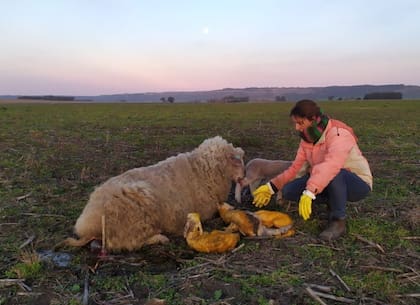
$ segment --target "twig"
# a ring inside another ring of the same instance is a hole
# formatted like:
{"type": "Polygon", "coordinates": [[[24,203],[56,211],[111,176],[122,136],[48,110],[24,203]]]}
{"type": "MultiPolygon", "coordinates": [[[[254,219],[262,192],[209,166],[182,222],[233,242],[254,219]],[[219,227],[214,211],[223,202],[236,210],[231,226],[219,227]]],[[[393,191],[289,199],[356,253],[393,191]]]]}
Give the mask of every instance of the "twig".
{"type": "Polygon", "coordinates": [[[210,275],[210,273],[208,272],[204,272],[206,273],[201,273],[193,275],[189,275],[186,277],[184,278],[187,279],[193,279],[201,277],[206,276],[206,277],[210,275]]]}
{"type": "Polygon", "coordinates": [[[12,285],[19,282],[23,282],[25,280],[21,279],[0,279],[0,286],[3,287],[11,286],[12,285]]]}
{"type": "Polygon", "coordinates": [[[317,296],[333,300],[340,302],[347,303],[354,303],[355,301],[355,300],[343,297],[339,297],[334,295],[329,294],[315,291],[313,291],[317,296]]]}
{"type": "Polygon", "coordinates": [[[230,252],[234,253],[238,251],[246,245],[243,243],[237,247],[230,252]]]}
{"type": "MultiPolygon", "coordinates": [[[[165,305],[166,303],[167,302],[163,299],[153,298],[149,300],[143,305],[165,305]]],[[[197,302],[201,304],[203,300],[204,299],[200,299],[200,302],[197,302]]]]}
{"type": "Polygon", "coordinates": [[[28,194],[20,196],[15,199],[18,201],[23,200],[29,197],[32,193],[33,192],[29,192],[28,194]]]}
{"type": "Polygon", "coordinates": [[[306,246],[318,247],[322,247],[331,249],[337,251],[342,251],[342,249],[334,247],[333,247],[326,245],[320,244],[316,244],[308,243],[310,244],[306,244],[306,246]]]}
{"type": "Polygon", "coordinates": [[[401,274],[397,276],[398,281],[402,283],[403,282],[410,282],[416,285],[416,286],[420,286],[420,284],[415,280],[420,277],[420,275],[417,274],[419,273],[414,272],[410,272],[408,273],[401,274]]]}
{"type": "Polygon", "coordinates": [[[418,255],[415,253],[408,251],[407,250],[407,255],[414,258],[419,259],[420,259],[420,255],[418,255]]]}
{"type": "Polygon", "coordinates": [[[406,272],[408,273],[404,273],[397,276],[398,279],[403,278],[410,278],[408,277],[416,278],[420,277],[420,275],[416,274],[418,273],[412,272],[406,272]]]}
{"type": "Polygon", "coordinates": [[[411,293],[409,294],[400,294],[394,296],[401,298],[404,297],[411,297],[420,298],[420,293],[411,293]]]}
{"type": "Polygon", "coordinates": [[[308,287],[324,292],[330,292],[332,291],[332,287],[330,286],[326,286],[314,284],[304,284],[308,287]]]}
{"type": "Polygon", "coordinates": [[[408,236],[406,237],[401,237],[402,239],[409,240],[419,240],[420,238],[420,236],[408,236]]]}
{"type": "Polygon", "coordinates": [[[43,294],[44,293],[38,292],[17,292],[17,294],[15,295],[20,296],[39,296],[43,294]]]}
{"type": "Polygon", "coordinates": [[[31,236],[24,242],[19,246],[19,249],[21,249],[28,245],[29,244],[34,240],[36,236],[34,235],[31,236]]]}
{"type": "Polygon", "coordinates": [[[24,290],[28,292],[31,292],[32,290],[29,286],[24,283],[24,279],[0,279],[0,287],[7,287],[15,284],[22,288],[24,290]]]}
{"type": "MultiPolygon", "coordinates": [[[[230,305],[232,304],[227,301],[231,301],[235,299],[234,297],[229,297],[231,298],[227,298],[222,300],[220,300],[209,304],[212,305],[230,305]]],[[[272,300],[268,301],[268,303],[269,305],[274,304],[273,301],[274,300],[272,300]]]]}
{"type": "Polygon", "coordinates": [[[377,249],[382,253],[385,254],[385,252],[381,245],[380,245],[377,243],[371,241],[363,237],[358,234],[353,234],[357,239],[366,243],[377,249]]]}
{"type": "Polygon", "coordinates": [[[362,297],[361,299],[362,303],[360,304],[364,304],[364,301],[369,301],[373,302],[377,304],[384,305],[389,305],[389,303],[385,303],[383,302],[370,297],[362,297]]]}
{"type": "Polygon", "coordinates": [[[360,266],[360,268],[369,269],[379,270],[393,272],[400,273],[404,272],[402,270],[394,268],[383,267],[377,266],[360,266]]]}
{"type": "Polygon", "coordinates": [[[410,270],[419,277],[420,277],[420,274],[417,270],[410,266],[404,265],[403,266],[410,270]]]}
{"type": "Polygon", "coordinates": [[[105,215],[102,215],[101,219],[102,221],[102,253],[105,253],[106,249],[106,243],[105,226],[105,215]]]}
{"type": "Polygon", "coordinates": [[[342,284],[347,291],[350,292],[351,290],[348,285],[344,282],[338,274],[331,269],[329,269],[329,270],[332,275],[332,276],[336,277],[338,281],[342,284]]]}
{"type": "Polygon", "coordinates": [[[328,293],[334,289],[330,286],[326,286],[314,284],[305,284],[307,287],[311,289],[312,293],[313,293],[318,296],[321,297],[334,300],[340,302],[349,303],[353,303],[356,301],[355,300],[337,296],[328,293]]]}
{"type": "Polygon", "coordinates": [[[40,216],[47,217],[60,217],[64,218],[65,217],[64,215],[52,214],[45,214],[29,213],[22,213],[21,215],[27,216],[42,217],[40,216]]]}
{"type": "Polygon", "coordinates": [[[82,299],[82,304],[84,305],[88,305],[89,297],[89,273],[87,270],[86,272],[84,284],[84,291],[82,299]]]}
{"type": "Polygon", "coordinates": [[[133,292],[131,288],[130,289],[130,284],[128,278],[124,279],[126,280],[126,284],[125,289],[129,294],[133,299],[135,297],[133,292]]]}
{"type": "Polygon", "coordinates": [[[19,286],[20,287],[24,290],[28,292],[32,292],[32,288],[27,285],[22,281],[21,282],[17,282],[17,283],[19,286]]]}
{"type": "Polygon", "coordinates": [[[309,295],[312,298],[319,303],[323,305],[328,305],[313,291],[310,287],[306,287],[305,290],[309,295]]]}

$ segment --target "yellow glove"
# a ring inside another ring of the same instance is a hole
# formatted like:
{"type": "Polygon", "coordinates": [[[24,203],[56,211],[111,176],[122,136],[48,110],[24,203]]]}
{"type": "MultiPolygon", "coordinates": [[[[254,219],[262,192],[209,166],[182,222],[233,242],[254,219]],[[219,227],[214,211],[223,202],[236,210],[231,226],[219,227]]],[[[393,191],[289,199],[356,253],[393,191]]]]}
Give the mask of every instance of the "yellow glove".
{"type": "Polygon", "coordinates": [[[253,203],[256,207],[260,208],[268,204],[270,200],[272,195],[275,193],[270,183],[267,183],[259,187],[253,192],[253,196],[254,198],[253,203]]]}
{"type": "Polygon", "coordinates": [[[314,200],[316,198],[314,194],[310,191],[306,190],[304,190],[300,198],[299,205],[299,214],[305,221],[310,218],[310,217],[312,210],[311,208],[312,204],[312,200],[314,200]]]}

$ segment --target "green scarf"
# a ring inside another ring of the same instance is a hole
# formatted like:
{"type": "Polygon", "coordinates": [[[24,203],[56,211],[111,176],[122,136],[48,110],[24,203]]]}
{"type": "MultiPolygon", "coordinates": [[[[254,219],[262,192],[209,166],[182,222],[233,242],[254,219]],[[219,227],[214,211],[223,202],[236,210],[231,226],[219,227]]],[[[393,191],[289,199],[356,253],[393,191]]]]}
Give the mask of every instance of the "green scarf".
{"type": "Polygon", "coordinates": [[[329,121],[329,117],[328,116],[321,113],[321,115],[316,118],[312,123],[312,125],[302,132],[300,132],[300,137],[305,141],[309,143],[317,143],[317,142],[321,137],[329,121]]]}

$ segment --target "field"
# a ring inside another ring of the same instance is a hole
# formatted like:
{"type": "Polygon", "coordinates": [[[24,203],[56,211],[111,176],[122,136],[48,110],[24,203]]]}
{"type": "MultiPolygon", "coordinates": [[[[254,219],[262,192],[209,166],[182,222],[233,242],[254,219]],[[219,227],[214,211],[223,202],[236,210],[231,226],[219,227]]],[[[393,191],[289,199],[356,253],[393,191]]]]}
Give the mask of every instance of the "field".
{"type": "MultiPolygon", "coordinates": [[[[181,237],[173,237],[171,244],[149,246],[132,253],[123,253],[102,259],[87,249],[62,249],[61,253],[46,252],[62,239],[71,235],[73,226],[94,187],[107,179],[131,168],[149,165],[178,153],[192,150],[208,137],[219,135],[245,150],[245,160],[260,158],[293,160],[299,141],[288,118],[292,103],[187,104],[0,104],[0,305],[53,304],[143,304],[151,298],[164,299],[167,304],[322,304],[308,294],[310,286],[315,291],[322,289],[331,298],[320,297],[327,304],[400,304],[420,304],[420,206],[419,169],[420,135],[419,131],[420,101],[344,101],[320,103],[325,112],[350,124],[358,135],[360,148],[370,163],[374,178],[374,189],[371,195],[361,202],[348,204],[348,235],[330,245],[316,238],[325,222],[325,207],[315,207],[314,216],[307,222],[299,219],[295,203],[280,205],[270,204],[270,208],[289,213],[295,221],[296,235],[286,239],[241,239],[238,251],[221,255],[194,253],[181,237]]],[[[206,229],[223,227],[219,217],[204,224],[206,229]]]]}

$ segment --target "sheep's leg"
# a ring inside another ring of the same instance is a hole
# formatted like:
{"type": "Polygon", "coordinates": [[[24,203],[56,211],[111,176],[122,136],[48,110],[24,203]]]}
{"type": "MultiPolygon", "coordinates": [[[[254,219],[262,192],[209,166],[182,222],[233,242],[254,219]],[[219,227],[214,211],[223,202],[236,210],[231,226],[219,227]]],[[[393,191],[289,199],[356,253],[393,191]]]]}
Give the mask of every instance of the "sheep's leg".
{"type": "Polygon", "coordinates": [[[169,241],[169,240],[165,235],[161,234],[156,234],[145,241],[145,245],[149,245],[161,243],[162,244],[168,243],[169,241]]]}
{"type": "Polygon", "coordinates": [[[58,249],[64,246],[82,247],[84,246],[93,240],[97,239],[94,237],[81,237],[80,239],[70,238],[68,238],[63,241],[59,243],[54,246],[54,250],[58,249]]]}

